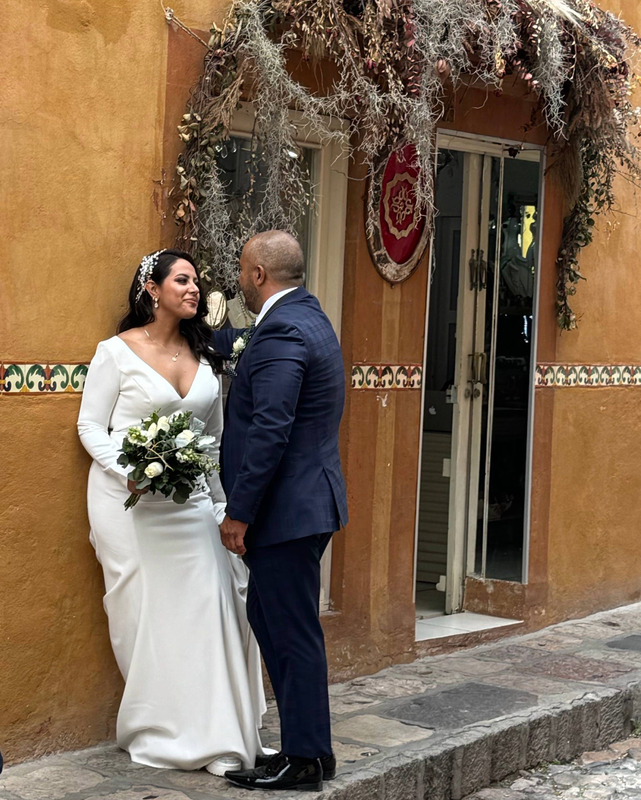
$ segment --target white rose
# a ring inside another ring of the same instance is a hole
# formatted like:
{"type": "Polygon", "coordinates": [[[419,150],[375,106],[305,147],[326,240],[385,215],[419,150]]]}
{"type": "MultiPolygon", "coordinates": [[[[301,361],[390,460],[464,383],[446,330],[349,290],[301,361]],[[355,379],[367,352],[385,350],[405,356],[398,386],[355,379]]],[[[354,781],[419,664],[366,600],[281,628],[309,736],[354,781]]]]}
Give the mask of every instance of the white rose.
{"type": "Polygon", "coordinates": [[[156,461],[150,463],[145,469],[145,474],[148,478],[152,479],[162,474],[164,470],[164,465],[160,462],[156,461]]]}
{"type": "Polygon", "coordinates": [[[232,348],[232,352],[235,354],[239,354],[243,350],[245,346],[245,342],[243,337],[239,335],[233,343],[232,348]]]}
{"type": "Polygon", "coordinates": [[[158,430],[156,423],[152,423],[146,431],[146,435],[148,440],[154,439],[156,437],[158,430]]]}
{"type": "Polygon", "coordinates": [[[176,447],[181,448],[186,446],[191,443],[195,436],[194,432],[190,429],[186,429],[178,434],[175,438],[176,447]]]}
{"type": "Polygon", "coordinates": [[[157,430],[159,431],[161,430],[167,432],[170,426],[169,420],[167,416],[163,416],[158,419],[157,425],[157,430]]]}

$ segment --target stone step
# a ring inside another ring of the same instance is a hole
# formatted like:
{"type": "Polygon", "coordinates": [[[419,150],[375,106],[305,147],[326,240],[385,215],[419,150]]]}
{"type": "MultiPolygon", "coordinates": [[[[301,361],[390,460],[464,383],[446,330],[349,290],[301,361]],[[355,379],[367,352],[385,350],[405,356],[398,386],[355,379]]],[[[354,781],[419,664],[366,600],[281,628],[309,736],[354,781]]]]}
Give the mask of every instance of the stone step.
{"type": "MultiPolygon", "coordinates": [[[[568,761],[585,752],[590,758],[628,736],[641,718],[641,603],[531,633],[429,657],[330,687],[335,752],[338,760],[338,775],[315,796],[322,800],[461,800],[511,775],[543,763],[568,761]]],[[[0,778],[0,800],[239,800],[249,795],[204,771],[159,770],[135,764],[114,743],[52,756],[8,767],[0,778]]],[[[264,742],[278,748],[277,713],[272,705],[265,718],[264,742]]],[[[280,792],[273,797],[290,798],[308,796],[297,792],[280,792]]]]}

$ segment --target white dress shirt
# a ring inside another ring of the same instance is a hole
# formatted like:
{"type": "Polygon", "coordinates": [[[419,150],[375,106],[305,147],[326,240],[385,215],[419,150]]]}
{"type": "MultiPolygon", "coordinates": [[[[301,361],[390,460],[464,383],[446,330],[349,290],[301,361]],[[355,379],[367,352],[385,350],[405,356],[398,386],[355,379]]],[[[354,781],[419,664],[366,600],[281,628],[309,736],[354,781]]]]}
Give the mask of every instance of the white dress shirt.
{"type": "Polygon", "coordinates": [[[255,325],[258,326],[268,311],[280,298],[300,287],[294,286],[277,292],[266,300],[256,318],[255,325]]]}

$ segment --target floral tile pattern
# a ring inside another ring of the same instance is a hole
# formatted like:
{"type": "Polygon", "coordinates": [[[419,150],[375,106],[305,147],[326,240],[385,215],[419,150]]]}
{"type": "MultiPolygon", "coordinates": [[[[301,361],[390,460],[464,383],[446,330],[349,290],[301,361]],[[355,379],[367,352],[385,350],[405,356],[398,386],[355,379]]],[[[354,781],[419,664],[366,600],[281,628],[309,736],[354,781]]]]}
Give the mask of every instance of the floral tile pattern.
{"type": "MultiPolygon", "coordinates": [[[[88,365],[84,363],[62,364],[49,364],[45,363],[0,363],[0,394],[26,394],[79,393],[83,391],[88,365]]],[[[641,386],[641,365],[601,365],[540,363],[536,365],[535,388],[641,386]]],[[[417,364],[402,365],[374,364],[354,364],[351,370],[351,388],[363,390],[413,390],[422,388],[422,366],[417,364]]]]}
{"type": "MultiPolygon", "coordinates": [[[[594,387],[641,386],[641,364],[633,365],[614,365],[562,364],[541,363],[536,365],[535,388],[584,387],[594,387]]],[[[353,364],[351,371],[351,389],[370,390],[393,389],[399,390],[416,389],[422,388],[422,366],[417,364],[404,365],[372,364],[353,364]]]]}
{"type": "Polygon", "coordinates": [[[422,385],[422,367],[416,364],[404,365],[385,365],[357,364],[352,366],[351,375],[351,385],[353,389],[377,390],[384,389],[420,389],[422,385]]]}
{"type": "Polygon", "coordinates": [[[7,363],[0,363],[0,394],[37,394],[60,393],[75,393],[82,392],[88,368],[87,364],[7,363]]]}
{"type": "Polygon", "coordinates": [[[589,365],[581,364],[567,365],[538,363],[536,369],[535,387],[539,388],[550,387],[605,387],[628,386],[641,386],[641,365],[589,365]]]}

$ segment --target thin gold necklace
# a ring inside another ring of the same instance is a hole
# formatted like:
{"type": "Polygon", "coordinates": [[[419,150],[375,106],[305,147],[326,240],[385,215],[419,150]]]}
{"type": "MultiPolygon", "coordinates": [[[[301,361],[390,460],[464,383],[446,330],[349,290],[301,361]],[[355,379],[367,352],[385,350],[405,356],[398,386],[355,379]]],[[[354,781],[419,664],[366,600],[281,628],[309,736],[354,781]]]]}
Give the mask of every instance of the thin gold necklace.
{"type": "Polygon", "coordinates": [[[149,333],[145,327],[143,329],[147,337],[151,342],[160,346],[168,352],[171,356],[171,361],[176,362],[182,350],[183,344],[183,340],[181,340],[180,346],[177,352],[173,355],[171,355],[172,351],[165,347],[163,344],[151,337],[149,333]]]}

